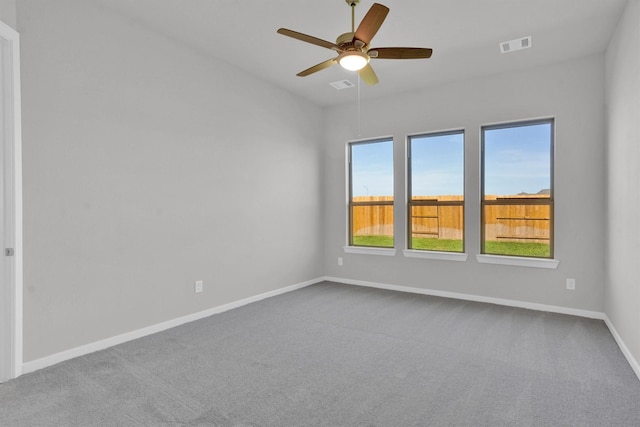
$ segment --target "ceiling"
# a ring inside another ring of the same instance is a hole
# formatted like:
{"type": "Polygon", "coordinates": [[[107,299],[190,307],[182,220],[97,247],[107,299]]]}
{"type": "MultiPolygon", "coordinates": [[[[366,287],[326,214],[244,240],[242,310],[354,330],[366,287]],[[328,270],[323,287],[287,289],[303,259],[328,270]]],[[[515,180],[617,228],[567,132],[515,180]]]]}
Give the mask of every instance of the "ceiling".
{"type": "MultiPolygon", "coordinates": [[[[431,47],[435,52],[429,60],[395,60],[371,59],[380,81],[376,86],[361,85],[361,99],[369,99],[431,86],[462,79],[548,64],[604,51],[628,0],[377,0],[391,9],[387,18],[371,44],[375,47],[399,46],[406,47],[431,47]],[[499,42],[532,35],[532,48],[504,54],[500,53],[499,42]]],[[[297,72],[337,55],[333,51],[276,34],[276,29],[283,27],[334,42],[337,36],[351,29],[351,9],[344,0],[99,0],[104,7],[124,16],[132,22],[194,47],[202,52],[224,60],[262,79],[307,99],[320,106],[327,106],[350,102],[357,96],[357,75],[335,66],[306,77],[296,77],[297,72]],[[356,87],[339,91],[328,84],[343,79],[351,80],[356,87]]],[[[356,27],[374,1],[362,0],[356,8],[356,27]]]]}

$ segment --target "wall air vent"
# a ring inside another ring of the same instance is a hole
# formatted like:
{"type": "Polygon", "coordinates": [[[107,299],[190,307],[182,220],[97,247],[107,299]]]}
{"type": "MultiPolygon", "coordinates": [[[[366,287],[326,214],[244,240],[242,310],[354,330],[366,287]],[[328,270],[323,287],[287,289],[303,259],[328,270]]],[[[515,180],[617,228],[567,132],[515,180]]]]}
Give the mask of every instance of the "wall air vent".
{"type": "Polygon", "coordinates": [[[532,46],[532,37],[530,36],[499,43],[501,53],[507,53],[512,52],[518,50],[529,48],[532,46]]]}
{"type": "Polygon", "coordinates": [[[355,86],[353,83],[348,80],[341,80],[339,81],[331,82],[330,85],[336,89],[341,90],[353,87],[355,86]]]}

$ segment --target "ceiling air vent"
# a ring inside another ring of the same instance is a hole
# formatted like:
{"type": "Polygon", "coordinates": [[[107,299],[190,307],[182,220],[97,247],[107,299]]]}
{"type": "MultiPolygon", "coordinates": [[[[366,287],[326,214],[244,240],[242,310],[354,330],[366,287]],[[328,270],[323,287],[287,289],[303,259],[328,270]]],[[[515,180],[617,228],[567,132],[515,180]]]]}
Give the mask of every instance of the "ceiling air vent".
{"type": "Polygon", "coordinates": [[[518,50],[529,48],[532,46],[532,37],[530,36],[525,37],[508,41],[499,43],[501,53],[507,53],[518,50]]]}
{"type": "Polygon", "coordinates": [[[341,90],[353,87],[355,86],[353,83],[348,80],[341,80],[339,81],[331,82],[330,85],[336,89],[341,90]]]}

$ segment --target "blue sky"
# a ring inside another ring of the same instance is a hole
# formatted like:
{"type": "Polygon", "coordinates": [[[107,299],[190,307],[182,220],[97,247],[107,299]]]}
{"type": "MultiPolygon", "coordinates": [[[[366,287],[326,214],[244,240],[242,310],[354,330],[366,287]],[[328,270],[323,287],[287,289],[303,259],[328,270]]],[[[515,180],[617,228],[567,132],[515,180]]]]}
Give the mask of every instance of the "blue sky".
{"type": "Polygon", "coordinates": [[[463,195],[464,187],[464,137],[462,133],[411,138],[411,150],[412,196],[463,195]]]}
{"type": "Polygon", "coordinates": [[[511,195],[523,192],[534,194],[541,190],[550,188],[550,124],[538,124],[521,127],[515,127],[487,130],[485,132],[485,194],[511,195]]]}
{"type": "Polygon", "coordinates": [[[369,144],[354,144],[351,146],[352,158],[352,185],[353,196],[393,196],[393,141],[384,141],[384,142],[369,144]]]}
{"type": "MultiPolygon", "coordinates": [[[[513,127],[485,130],[485,194],[511,195],[523,192],[534,193],[550,188],[550,124],[546,123],[527,126],[513,127]]],[[[435,195],[462,194],[464,183],[463,153],[464,145],[462,134],[449,134],[412,138],[412,153],[411,166],[413,173],[413,195],[435,195]]],[[[352,160],[353,196],[372,196],[393,195],[393,143],[389,141],[371,144],[352,144],[352,160]]]]}

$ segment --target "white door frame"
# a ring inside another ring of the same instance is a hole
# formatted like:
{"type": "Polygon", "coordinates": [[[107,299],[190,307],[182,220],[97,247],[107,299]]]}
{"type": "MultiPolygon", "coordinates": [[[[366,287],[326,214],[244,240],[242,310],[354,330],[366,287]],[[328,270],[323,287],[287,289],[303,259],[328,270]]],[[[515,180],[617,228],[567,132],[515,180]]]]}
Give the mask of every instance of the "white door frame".
{"type": "Polygon", "coordinates": [[[1,229],[3,240],[0,244],[0,260],[2,264],[0,282],[0,325],[3,329],[0,334],[1,339],[0,346],[0,382],[22,375],[23,355],[23,269],[22,230],[22,158],[19,41],[19,34],[0,20],[0,41],[3,45],[2,50],[0,81],[2,95],[1,99],[3,116],[2,143],[0,147],[3,151],[2,177],[4,198],[1,229]],[[7,255],[6,249],[13,249],[13,254],[7,255]]]}

